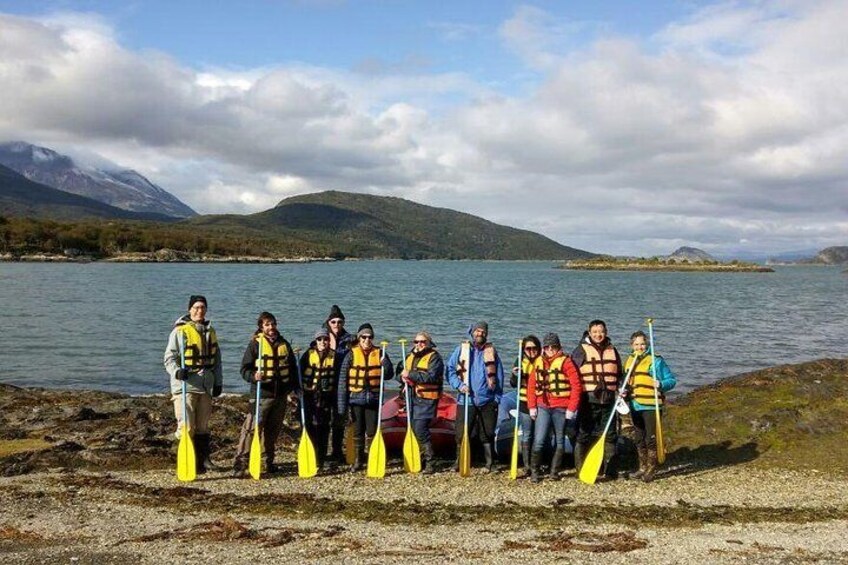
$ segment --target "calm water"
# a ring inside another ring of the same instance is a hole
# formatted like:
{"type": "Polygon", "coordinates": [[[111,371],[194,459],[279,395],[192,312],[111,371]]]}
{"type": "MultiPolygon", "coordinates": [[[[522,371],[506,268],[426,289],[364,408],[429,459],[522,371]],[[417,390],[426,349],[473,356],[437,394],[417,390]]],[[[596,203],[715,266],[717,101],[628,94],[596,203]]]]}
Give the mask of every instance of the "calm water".
{"type": "MultiPolygon", "coordinates": [[[[613,340],[625,354],[628,336],[642,324],[646,316],[654,316],[657,351],[665,356],[678,378],[682,391],[743,371],[823,357],[847,357],[848,277],[836,268],[788,267],[771,274],[648,273],[576,272],[553,269],[549,262],[440,262],[366,261],[299,265],[92,264],[0,264],[0,381],[19,385],[110,390],[134,393],[165,392],[168,382],[162,366],[162,355],[173,321],[185,312],[189,294],[205,294],[209,301],[209,316],[218,331],[223,351],[226,391],[241,392],[248,386],[238,376],[238,366],[258,313],[265,308],[277,315],[282,333],[297,346],[303,346],[326,316],[332,303],[340,304],[352,332],[365,320],[374,324],[378,338],[410,337],[418,328],[429,328],[445,357],[464,336],[469,323],[480,318],[490,321],[490,336],[503,355],[516,356],[517,340],[526,333],[558,332],[567,351],[573,348],[590,318],[606,319],[613,340]]],[[[400,356],[399,346],[394,342],[389,353],[396,362],[400,356]]]]}

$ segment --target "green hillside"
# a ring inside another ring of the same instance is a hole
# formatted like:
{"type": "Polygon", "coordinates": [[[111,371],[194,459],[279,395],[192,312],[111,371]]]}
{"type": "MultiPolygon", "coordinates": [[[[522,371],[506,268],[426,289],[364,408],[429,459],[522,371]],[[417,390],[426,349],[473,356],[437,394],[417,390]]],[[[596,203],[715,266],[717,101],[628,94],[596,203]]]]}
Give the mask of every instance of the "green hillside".
{"type": "Polygon", "coordinates": [[[595,254],[565,246],[536,233],[504,226],[461,212],[419,204],[403,199],[334,191],[296,196],[282,201],[273,209],[246,216],[206,216],[188,220],[215,230],[229,231],[239,228],[248,232],[263,233],[273,237],[284,235],[295,241],[308,243],[330,255],[350,257],[485,259],[519,260],[526,259],[547,260],[589,258],[595,254]]]}

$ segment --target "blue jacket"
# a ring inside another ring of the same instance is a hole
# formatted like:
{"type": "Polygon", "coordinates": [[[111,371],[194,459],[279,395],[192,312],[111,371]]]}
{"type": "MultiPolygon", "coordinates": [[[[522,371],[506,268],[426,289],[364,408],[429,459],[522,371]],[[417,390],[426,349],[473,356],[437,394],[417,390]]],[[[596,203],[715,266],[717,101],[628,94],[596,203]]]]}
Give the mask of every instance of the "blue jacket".
{"type": "MultiPolygon", "coordinates": [[[[472,343],[470,351],[469,368],[469,384],[473,406],[482,406],[492,402],[499,403],[502,395],[504,379],[504,370],[499,355],[495,352],[496,370],[496,385],[494,390],[488,389],[483,349],[477,347],[472,343]]],[[[461,346],[457,346],[448,360],[446,371],[448,380],[451,386],[458,392],[463,382],[461,378],[456,371],[460,356],[461,346]]],[[[465,406],[465,395],[460,393],[456,396],[458,404],[465,406]]]]}
{"type": "MultiPolygon", "coordinates": [[[[659,376],[654,375],[653,366],[649,367],[649,372],[660,384],[659,390],[664,393],[670,391],[676,386],[677,380],[667,364],[661,356],[657,355],[655,359],[656,370],[659,376]]],[[[656,408],[651,405],[644,405],[632,399],[629,402],[633,410],[640,411],[654,410],[656,408]]],[[[646,349],[645,355],[650,355],[651,352],[650,347],[646,349]]]]}

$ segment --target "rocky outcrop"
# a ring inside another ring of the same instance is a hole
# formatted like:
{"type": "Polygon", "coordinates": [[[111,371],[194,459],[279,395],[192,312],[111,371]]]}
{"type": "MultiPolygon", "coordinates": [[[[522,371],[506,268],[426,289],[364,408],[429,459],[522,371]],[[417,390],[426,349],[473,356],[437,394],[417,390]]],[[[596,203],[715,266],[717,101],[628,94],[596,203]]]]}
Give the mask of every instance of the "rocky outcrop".
{"type": "Polygon", "coordinates": [[[848,246],[834,246],[823,249],[819,252],[811,262],[828,265],[844,265],[848,264],[848,246]]]}

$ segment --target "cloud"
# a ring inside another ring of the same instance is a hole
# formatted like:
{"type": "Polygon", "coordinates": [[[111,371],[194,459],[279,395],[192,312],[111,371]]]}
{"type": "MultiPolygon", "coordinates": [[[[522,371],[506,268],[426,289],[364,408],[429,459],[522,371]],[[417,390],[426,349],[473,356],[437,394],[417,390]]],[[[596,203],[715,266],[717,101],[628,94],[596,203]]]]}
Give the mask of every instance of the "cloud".
{"type": "Polygon", "coordinates": [[[502,223],[537,230],[565,244],[595,251],[629,254],[667,253],[683,243],[722,253],[729,250],[774,252],[847,243],[848,117],[848,47],[840,40],[848,9],[846,1],[776,2],[711,5],[642,39],[597,34],[597,24],[564,21],[534,6],[521,6],[499,27],[504,46],[519,53],[537,82],[522,95],[500,93],[466,73],[437,73],[404,61],[351,71],[288,63],[253,69],[191,68],[162,53],[129,51],[101,19],[66,16],[40,20],[0,15],[0,137],[95,152],[112,161],[140,170],[202,212],[250,212],[264,209],[295,193],[334,189],[394,195],[474,213],[502,223]]]}

